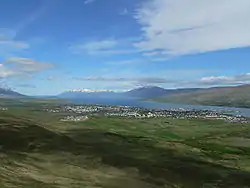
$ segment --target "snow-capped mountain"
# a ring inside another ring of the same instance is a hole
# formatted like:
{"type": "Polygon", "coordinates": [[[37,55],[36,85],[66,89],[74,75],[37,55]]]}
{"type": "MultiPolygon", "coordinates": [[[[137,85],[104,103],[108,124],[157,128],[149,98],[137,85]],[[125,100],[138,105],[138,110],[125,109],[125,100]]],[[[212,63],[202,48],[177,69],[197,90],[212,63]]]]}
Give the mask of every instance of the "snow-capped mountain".
{"type": "Polygon", "coordinates": [[[166,92],[166,90],[162,88],[156,87],[152,87],[146,86],[148,87],[143,87],[139,88],[124,92],[116,92],[108,90],[101,90],[81,89],[76,89],[68,91],[65,92],[59,95],[60,98],[88,98],[92,97],[105,98],[119,98],[123,97],[136,98],[141,98],[156,97],[164,95],[166,92]]]}
{"type": "Polygon", "coordinates": [[[98,90],[84,89],[73,89],[75,90],[70,90],[67,92],[72,92],[87,93],[93,93],[108,92],[113,92],[109,90],[98,90]]]}
{"type": "Polygon", "coordinates": [[[96,98],[94,97],[103,98],[145,98],[143,99],[149,98],[153,98],[165,96],[173,94],[181,93],[185,93],[198,90],[198,89],[193,88],[181,89],[165,89],[160,87],[150,86],[145,86],[147,87],[142,87],[134,89],[129,91],[123,92],[116,92],[108,90],[101,90],[81,89],[77,89],[65,92],[59,95],[58,97],[63,98],[70,98],[74,99],[81,98],[96,98]]]}
{"type": "Polygon", "coordinates": [[[118,93],[115,93],[115,92],[108,90],[99,90],[83,89],[73,89],[75,90],[70,90],[63,93],[58,96],[60,98],[82,98],[99,97],[112,97],[118,93]]]}

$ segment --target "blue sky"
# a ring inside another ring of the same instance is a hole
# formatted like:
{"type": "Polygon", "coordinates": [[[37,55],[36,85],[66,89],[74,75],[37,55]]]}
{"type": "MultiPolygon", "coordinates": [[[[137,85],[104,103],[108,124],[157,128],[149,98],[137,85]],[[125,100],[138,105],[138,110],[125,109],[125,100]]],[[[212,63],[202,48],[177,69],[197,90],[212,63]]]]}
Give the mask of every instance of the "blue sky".
{"type": "Polygon", "coordinates": [[[233,85],[249,83],[250,79],[250,0],[244,0],[146,0],[78,0],[71,1],[63,0],[24,0],[19,3],[15,0],[2,0],[0,8],[1,15],[0,20],[0,81],[1,87],[9,87],[24,94],[33,95],[56,94],[71,89],[113,90],[118,91],[131,89],[136,87],[152,85],[168,88],[203,87],[233,85]]]}

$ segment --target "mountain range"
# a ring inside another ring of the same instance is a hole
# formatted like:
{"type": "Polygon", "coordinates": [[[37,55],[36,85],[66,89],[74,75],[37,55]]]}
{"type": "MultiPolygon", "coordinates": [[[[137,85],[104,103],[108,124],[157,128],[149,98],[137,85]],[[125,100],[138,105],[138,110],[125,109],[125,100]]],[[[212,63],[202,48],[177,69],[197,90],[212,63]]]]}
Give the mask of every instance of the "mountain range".
{"type": "Polygon", "coordinates": [[[18,98],[25,97],[25,95],[23,95],[10,89],[0,88],[0,98],[18,98]]]}
{"type": "Polygon", "coordinates": [[[166,89],[159,87],[142,87],[140,88],[134,89],[124,93],[126,96],[140,98],[145,98],[145,99],[154,97],[158,97],[175,94],[180,93],[186,93],[193,92],[199,90],[199,88],[194,88],[176,89],[166,89]]]}
{"type": "Polygon", "coordinates": [[[215,87],[211,88],[201,89],[188,93],[177,93],[173,95],[167,95],[152,99],[153,101],[162,102],[169,102],[174,103],[189,104],[202,105],[221,106],[242,107],[250,107],[250,86],[249,84],[247,85],[243,85],[231,87],[215,87]]]}
{"type": "Polygon", "coordinates": [[[67,91],[57,96],[60,98],[76,98],[95,97],[100,97],[104,98],[109,97],[107,98],[114,97],[120,97],[133,98],[144,99],[155,98],[173,94],[194,92],[200,89],[198,88],[178,89],[166,89],[159,87],[153,86],[149,86],[151,87],[142,87],[134,89],[129,91],[123,92],[117,92],[102,90],[89,90],[83,89],[67,91]]]}
{"type": "MultiPolygon", "coordinates": [[[[166,89],[159,87],[143,87],[124,92],[115,92],[107,90],[95,90],[83,89],[67,91],[56,96],[47,96],[46,98],[50,97],[62,99],[71,99],[75,100],[78,99],[82,101],[92,99],[114,99],[131,98],[141,100],[148,100],[160,102],[175,103],[187,104],[206,105],[223,106],[246,107],[250,107],[250,85],[242,85],[238,86],[223,87],[203,88],[195,88],[173,89],[166,89]]],[[[0,98],[17,98],[28,97],[17,92],[7,89],[0,88],[0,98]]]]}

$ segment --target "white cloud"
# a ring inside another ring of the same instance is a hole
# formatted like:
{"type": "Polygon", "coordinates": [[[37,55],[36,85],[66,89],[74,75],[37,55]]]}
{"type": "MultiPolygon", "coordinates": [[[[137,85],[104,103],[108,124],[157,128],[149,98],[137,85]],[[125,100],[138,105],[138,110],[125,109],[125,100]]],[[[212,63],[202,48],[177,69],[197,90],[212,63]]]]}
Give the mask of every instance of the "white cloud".
{"type": "Polygon", "coordinates": [[[50,69],[54,67],[53,63],[41,62],[38,61],[33,59],[27,58],[15,57],[11,57],[13,58],[9,58],[4,61],[8,63],[12,63],[16,66],[14,68],[19,71],[22,72],[29,73],[40,72],[45,70],[50,69]]]}
{"type": "Polygon", "coordinates": [[[50,76],[46,79],[49,81],[53,81],[56,80],[56,77],[52,76],[50,76]]]}
{"type": "Polygon", "coordinates": [[[97,0],[85,0],[84,3],[86,4],[90,4],[96,1],[97,0]]]}
{"type": "Polygon", "coordinates": [[[243,74],[232,76],[214,76],[204,77],[200,79],[197,83],[197,84],[208,85],[230,85],[241,84],[245,84],[250,83],[250,73],[245,73],[247,74],[243,74]]]}
{"type": "Polygon", "coordinates": [[[34,89],[36,88],[36,86],[31,84],[27,84],[23,83],[25,84],[18,84],[17,87],[25,88],[34,89]]]}
{"type": "Polygon", "coordinates": [[[89,51],[95,51],[106,50],[116,46],[118,43],[117,41],[113,40],[104,40],[102,41],[93,41],[85,44],[81,46],[81,48],[86,50],[89,51]]]}
{"type": "Polygon", "coordinates": [[[18,49],[25,49],[29,48],[29,44],[22,42],[10,40],[8,40],[2,41],[4,40],[0,41],[0,46],[3,46],[3,48],[12,48],[13,50],[18,49]]]}
{"type": "Polygon", "coordinates": [[[127,8],[124,8],[120,13],[120,15],[124,16],[129,14],[129,12],[127,8]]]}
{"type": "Polygon", "coordinates": [[[144,38],[141,42],[135,43],[135,46],[146,51],[162,50],[160,55],[166,55],[164,56],[175,55],[193,54],[221,50],[250,46],[250,0],[152,0],[152,1],[145,3],[138,11],[136,18],[141,26],[141,28],[144,38]]]}
{"type": "Polygon", "coordinates": [[[75,45],[71,46],[71,50],[76,53],[87,53],[91,55],[100,54],[98,53],[104,52],[108,50],[113,49],[114,47],[118,45],[118,41],[114,40],[104,40],[100,41],[92,41],[82,44],[75,45]]]}
{"type": "Polygon", "coordinates": [[[131,78],[125,77],[75,77],[74,79],[83,81],[100,82],[111,82],[109,83],[116,82],[121,82],[126,83],[130,82],[134,84],[135,85],[141,85],[146,84],[144,85],[151,84],[156,84],[171,83],[172,81],[167,79],[163,77],[129,77],[131,78]]]}
{"type": "Polygon", "coordinates": [[[210,76],[202,77],[197,79],[189,80],[181,80],[174,82],[174,86],[177,87],[202,87],[223,86],[230,86],[237,85],[250,84],[250,73],[246,73],[244,74],[235,75],[229,76],[210,76]]]}
{"type": "Polygon", "coordinates": [[[119,65],[117,66],[122,65],[136,65],[144,63],[145,61],[141,59],[130,59],[128,60],[123,60],[115,61],[107,62],[107,64],[112,65],[119,65]]]}
{"type": "Polygon", "coordinates": [[[230,76],[218,76],[196,77],[190,80],[170,78],[165,76],[145,76],[141,75],[137,76],[127,76],[122,77],[116,76],[111,77],[107,76],[79,77],[74,77],[73,80],[81,81],[84,82],[84,85],[88,84],[91,88],[93,82],[96,87],[96,85],[102,87],[106,86],[110,89],[129,89],[137,87],[148,86],[158,86],[168,88],[183,88],[204,87],[223,86],[227,86],[246,84],[250,84],[250,73],[241,74],[230,76]]]}
{"type": "Polygon", "coordinates": [[[100,40],[94,40],[83,43],[80,43],[74,44],[69,48],[73,53],[78,54],[101,55],[114,55],[127,54],[140,53],[141,51],[140,49],[136,49],[132,44],[136,41],[138,41],[138,38],[132,37],[131,38],[119,39],[109,39],[111,38],[100,40]]]}
{"type": "Polygon", "coordinates": [[[208,85],[212,84],[225,83],[226,83],[234,81],[234,78],[233,77],[219,76],[212,76],[208,77],[204,77],[200,79],[202,80],[198,81],[203,84],[210,84],[208,85]]]}
{"type": "Polygon", "coordinates": [[[0,78],[4,78],[9,77],[17,74],[16,73],[16,72],[13,71],[9,69],[2,64],[0,64],[0,78]]]}
{"type": "Polygon", "coordinates": [[[38,73],[52,68],[55,66],[51,63],[46,63],[37,61],[32,59],[26,58],[22,58],[12,57],[14,58],[10,58],[6,59],[3,63],[0,63],[0,78],[5,78],[14,77],[19,79],[26,78],[32,78],[34,77],[34,73],[38,73]]]}
{"type": "Polygon", "coordinates": [[[28,49],[29,48],[29,44],[21,41],[14,40],[14,38],[16,34],[14,31],[8,29],[0,28],[0,53],[3,54],[15,51],[28,49]]]}

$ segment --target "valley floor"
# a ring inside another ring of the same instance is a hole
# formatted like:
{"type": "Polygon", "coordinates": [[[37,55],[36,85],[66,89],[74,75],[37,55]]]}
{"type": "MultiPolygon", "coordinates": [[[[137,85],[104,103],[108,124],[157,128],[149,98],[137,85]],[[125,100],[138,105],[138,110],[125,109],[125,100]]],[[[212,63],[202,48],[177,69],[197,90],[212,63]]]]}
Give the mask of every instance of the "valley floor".
{"type": "Polygon", "coordinates": [[[40,110],[41,105],[54,106],[54,103],[25,103],[9,104],[8,111],[0,111],[0,188],[20,187],[29,188],[42,188],[67,187],[76,188],[80,187],[97,188],[176,188],[193,188],[210,187],[237,188],[250,187],[250,124],[243,124],[231,123],[219,120],[181,119],[163,118],[141,119],[134,119],[118,117],[91,117],[85,121],[75,122],[59,121],[66,114],[44,112],[40,110]]]}

